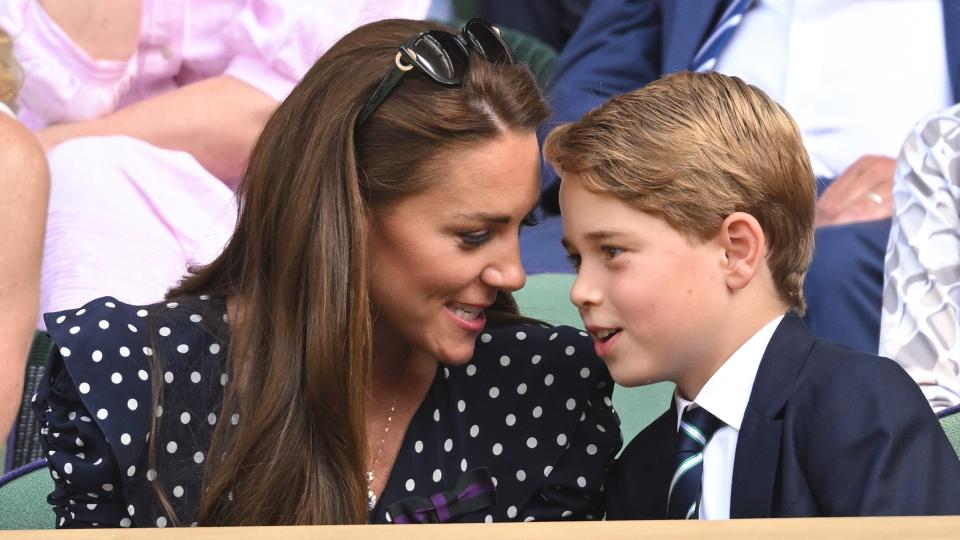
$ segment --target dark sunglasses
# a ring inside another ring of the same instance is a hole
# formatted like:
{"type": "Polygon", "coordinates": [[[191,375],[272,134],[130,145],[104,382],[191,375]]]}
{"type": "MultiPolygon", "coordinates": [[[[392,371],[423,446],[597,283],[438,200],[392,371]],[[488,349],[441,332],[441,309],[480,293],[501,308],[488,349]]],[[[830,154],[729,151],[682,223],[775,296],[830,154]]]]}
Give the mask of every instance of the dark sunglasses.
{"type": "Polygon", "coordinates": [[[416,67],[437,84],[446,87],[461,87],[468,68],[471,48],[486,60],[493,63],[516,64],[516,59],[514,53],[502,37],[498,29],[482,19],[474,18],[463,24],[459,35],[439,30],[430,30],[418,33],[401,44],[395,58],[394,64],[371,96],[358,116],[357,126],[362,125],[377,108],[386,99],[406,73],[416,67]]]}

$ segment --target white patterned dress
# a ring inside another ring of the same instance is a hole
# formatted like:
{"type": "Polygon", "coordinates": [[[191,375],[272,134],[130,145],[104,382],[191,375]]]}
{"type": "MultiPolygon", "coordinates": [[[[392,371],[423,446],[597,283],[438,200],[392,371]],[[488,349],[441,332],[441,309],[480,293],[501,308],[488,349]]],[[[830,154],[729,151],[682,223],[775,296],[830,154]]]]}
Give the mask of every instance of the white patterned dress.
{"type": "Polygon", "coordinates": [[[898,160],[893,191],[894,213],[885,263],[884,289],[879,352],[901,364],[920,386],[933,409],[937,411],[960,404],[960,104],[927,117],[916,126],[905,142],[898,160]]]}

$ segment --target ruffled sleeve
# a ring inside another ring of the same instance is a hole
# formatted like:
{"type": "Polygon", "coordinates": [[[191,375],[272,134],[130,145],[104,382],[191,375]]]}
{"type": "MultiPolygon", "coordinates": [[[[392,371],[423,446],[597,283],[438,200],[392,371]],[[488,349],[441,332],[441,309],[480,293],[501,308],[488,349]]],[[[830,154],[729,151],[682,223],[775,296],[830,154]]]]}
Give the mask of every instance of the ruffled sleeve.
{"type": "Polygon", "coordinates": [[[108,442],[94,421],[94,416],[84,405],[78,391],[65,366],[62,354],[54,350],[48,364],[47,375],[41,383],[34,402],[41,429],[41,446],[46,453],[51,476],[55,482],[54,491],[47,497],[55,512],[57,528],[72,527],[120,526],[122,522],[129,526],[130,521],[125,510],[119,488],[121,480],[117,462],[108,442]]]}
{"type": "Polygon", "coordinates": [[[48,332],[55,343],[44,379],[35,398],[34,406],[41,428],[41,445],[46,454],[56,487],[48,499],[57,515],[57,527],[112,526],[126,527],[135,524],[136,507],[127,501],[125,494],[141,489],[146,472],[145,459],[150,418],[151,401],[149,356],[153,352],[146,344],[146,309],[138,311],[111,298],[100,298],[78,310],[45,315],[48,332]]]}
{"type": "Polygon", "coordinates": [[[554,464],[546,466],[539,497],[532,498],[524,510],[525,515],[541,520],[589,520],[602,519],[605,514],[603,493],[605,489],[603,479],[608,468],[622,445],[619,418],[613,408],[610,396],[613,384],[604,368],[597,378],[593,395],[584,405],[576,425],[569,436],[563,452],[554,464]]]}
{"type": "MultiPolygon", "coordinates": [[[[603,477],[622,444],[619,418],[613,408],[611,397],[614,384],[605,366],[593,353],[592,344],[584,333],[569,327],[556,327],[548,339],[551,344],[555,385],[565,389],[570,395],[562,404],[562,409],[569,413],[565,417],[565,429],[559,430],[551,440],[543,441],[550,446],[556,445],[563,450],[550,462],[545,464],[538,496],[531,497],[519,513],[527,520],[591,520],[604,518],[603,477]]],[[[554,403],[554,407],[559,408],[562,403],[554,403]]]]}

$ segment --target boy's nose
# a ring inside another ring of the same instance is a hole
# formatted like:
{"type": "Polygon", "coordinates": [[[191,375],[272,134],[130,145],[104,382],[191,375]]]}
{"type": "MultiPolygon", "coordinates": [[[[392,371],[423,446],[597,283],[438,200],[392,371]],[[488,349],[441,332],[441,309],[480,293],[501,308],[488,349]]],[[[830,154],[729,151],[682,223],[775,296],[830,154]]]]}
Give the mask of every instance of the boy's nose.
{"type": "Polygon", "coordinates": [[[581,268],[570,290],[570,301],[577,307],[582,310],[592,306],[598,305],[602,301],[602,296],[598,287],[594,286],[589,277],[581,268]]]}

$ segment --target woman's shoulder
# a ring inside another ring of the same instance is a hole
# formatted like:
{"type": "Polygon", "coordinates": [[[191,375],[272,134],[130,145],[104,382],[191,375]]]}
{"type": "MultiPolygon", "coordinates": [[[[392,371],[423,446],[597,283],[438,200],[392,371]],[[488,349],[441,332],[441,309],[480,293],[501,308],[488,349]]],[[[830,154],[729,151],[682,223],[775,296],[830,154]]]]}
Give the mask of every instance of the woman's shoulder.
{"type": "Polygon", "coordinates": [[[136,393],[135,399],[150,399],[150,379],[155,375],[164,381],[164,391],[189,395],[201,381],[219,380],[223,377],[227,335],[224,302],[205,295],[144,306],[126,304],[112,297],[98,298],[79,308],[44,314],[47,331],[54,344],[54,348],[86,401],[95,397],[99,400],[117,395],[120,387],[136,393]]]}
{"type": "Polygon", "coordinates": [[[583,412],[593,407],[612,408],[611,396],[613,383],[605,366],[595,354],[592,341],[586,333],[572,327],[562,326],[509,325],[489,329],[479,336],[473,358],[462,366],[444,366],[443,371],[445,383],[459,408],[468,411],[464,417],[482,424],[492,419],[497,429],[530,422],[529,431],[536,431],[541,428],[569,428],[579,422],[583,412]]]}
{"type": "Polygon", "coordinates": [[[509,325],[488,329],[479,336],[473,359],[462,366],[444,366],[441,382],[446,391],[432,412],[434,424],[446,423],[450,430],[441,455],[446,456],[464,441],[460,471],[470,467],[485,467],[493,477],[498,496],[496,506],[485,510],[495,520],[530,520],[590,519],[602,516],[601,502],[603,473],[619,446],[619,421],[610,402],[613,383],[605,366],[596,355],[589,335],[575,328],[564,326],[509,325]],[[451,409],[447,410],[439,403],[450,403],[451,409]]]}
{"type": "Polygon", "coordinates": [[[130,305],[108,296],[93,300],[79,308],[43,314],[47,332],[61,355],[71,363],[80,358],[90,359],[95,364],[101,364],[105,359],[116,360],[154,356],[154,348],[161,353],[187,355],[200,343],[209,342],[207,348],[219,353],[220,344],[215,344],[219,336],[225,335],[226,323],[224,305],[205,295],[168,302],[146,305],[130,305]]]}
{"type": "MultiPolygon", "coordinates": [[[[200,298],[211,299],[207,296],[188,299],[189,303],[170,302],[147,305],[130,305],[108,296],[95,299],[78,308],[43,314],[47,332],[62,356],[70,363],[76,362],[78,358],[84,358],[101,365],[104,360],[121,360],[152,356],[155,349],[165,352],[188,354],[197,341],[208,341],[221,330],[223,323],[219,322],[215,325],[203,324],[210,316],[211,309],[203,309],[196,306],[200,298]]],[[[211,304],[216,319],[225,312],[218,304],[211,304]]]]}
{"type": "Polygon", "coordinates": [[[44,152],[35,136],[14,118],[0,112],[0,146],[3,150],[0,154],[0,171],[13,171],[19,176],[32,178],[47,174],[47,166],[44,152]]]}
{"type": "Polygon", "coordinates": [[[500,379],[509,372],[510,377],[516,379],[541,379],[545,386],[593,385],[602,382],[606,384],[609,376],[604,364],[595,354],[592,340],[586,332],[569,326],[547,326],[522,324],[501,326],[489,329],[479,336],[473,360],[463,369],[481,371],[500,379]]]}

